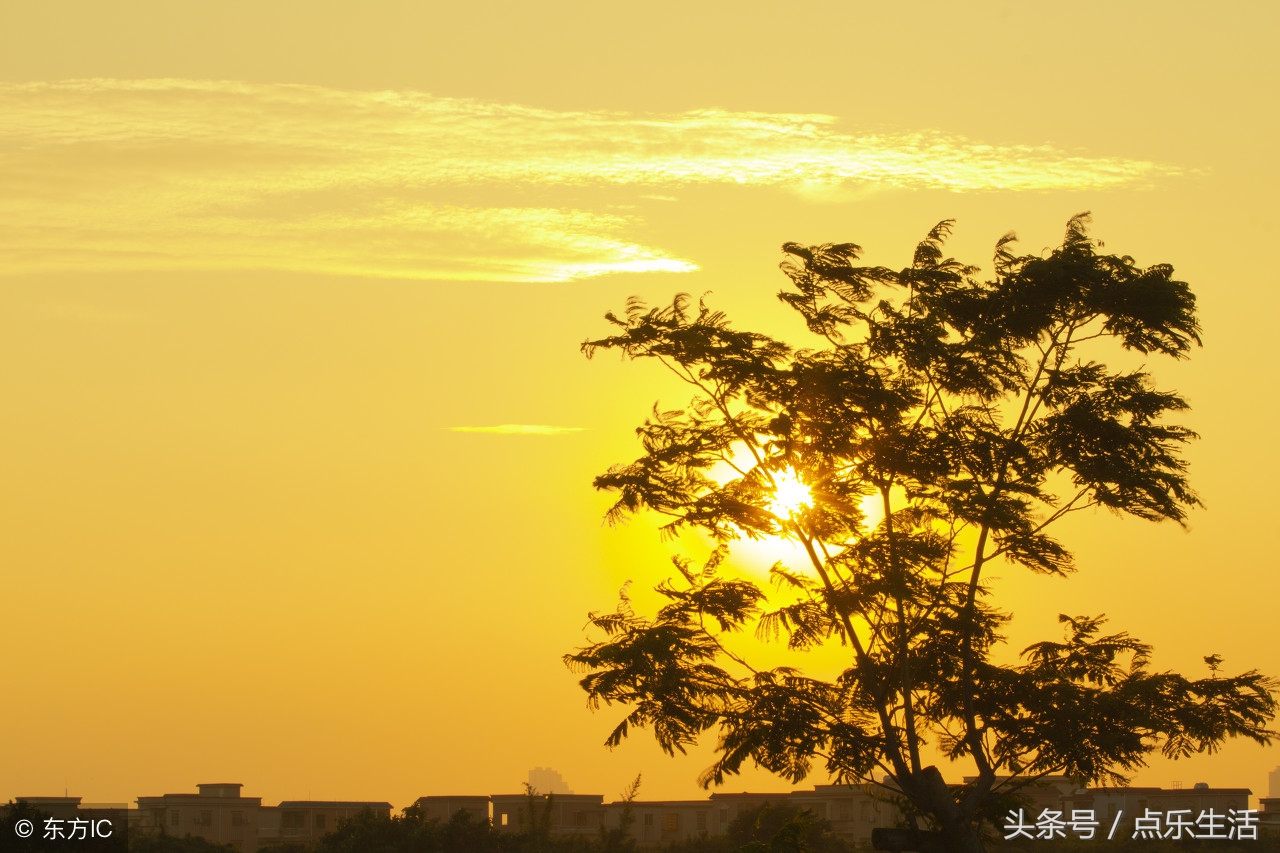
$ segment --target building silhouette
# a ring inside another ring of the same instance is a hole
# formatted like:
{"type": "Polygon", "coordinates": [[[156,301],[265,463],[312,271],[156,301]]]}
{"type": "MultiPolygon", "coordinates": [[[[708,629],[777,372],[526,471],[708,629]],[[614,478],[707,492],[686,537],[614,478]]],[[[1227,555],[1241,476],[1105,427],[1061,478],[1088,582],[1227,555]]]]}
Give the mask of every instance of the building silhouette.
{"type": "Polygon", "coordinates": [[[1099,821],[1109,826],[1121,812],[1130,817],[1144,815],[1148,810],[1162,814],[1187,809],[1193,817],[1211,809],[1221,815],[1248,809],[1251,790],[1244,788],[1212,788],[1205,783],[1196,783],[1191,789],[1177,787],[1165,789],[1151,787],[1095,788],[1080,791],[1061,799],[1064,813],[1074,809],[1088,809],[1093,811],[1099,821]]]}
{"type": "Polygon", "coordinates": [[[1280,831],[1280,766],[1278,766],[1269,773],[1268,782],[1268,797],[1259,799],[1259,807],[1261,811],[1260,820],[1261,825],[1280,831]]]}
{"type": "Polygon", "coordinates": [[[453,819],[457,813],[466,811],[475,821],[486,822],[490,819],[490,797],[486,795],[454,795],[419,797],[413,804],[424,820],[446,823],[453,819]]]}
{"type": "MultiPolygon", "coordinates": [[[[629,812],[630,819],[629,834],[640,846],[654,846],[706,836],[726,835],[730,826],[742,813],[767,805],[785,805],[812,812],[816,817],[827,820],[836,832],[856,844],[869,844],[872,829],[896,825],[901,815],[889,794],[874,786],[820,785],[811,790],[782,793],[713,793],[705,800],[664,800],[603,803],[603,795],[494,794],[489,797],[493,829],[506,833],[526,833],[536,826],[552,836],[598,835],[601,829],[619,829],[629,812]]],[[[444,801],[450,798],[421,798],[419,802],[430,799],[444,801]]]]}
{"type": "Polygon", "coordinates": [[[241,797],[241,783],[208,783],[197,785],[197,793],[168,794],[138,797],[138,815],[131,830],[135,833],[183,837],[189,834],[217,844],[231,844],[241,851],[256,851],[258,847],[258,829],[261,819],[261,797],[241,797]]]}
{"type": "Polygon", "coordinates": [[[389,817],[393,806],[387,802],[328,801],[285,801],[276,806],[263,806],[260,797],[242,797],[240,783],[209,783],[197,785],[197,793],[168,794],[138,798],[136,815],[131,815],[130,833],[199,837],[216,844],[229,844],[242,853],[253,853],[265,847],[287,843],[308,843],[337,828],[339,821],[354,817],[367,810],[383,818],[389,817]]]}
{"type": "Polygon", "coordinates": [[[527,832],[539,827],[548,829],[551,835],[598,834],[605,821],[606,806],[601,795],[518,793],[520,794],[490,794],[491,817],[494,828],[500,832],[513,833],[527,832]]]}

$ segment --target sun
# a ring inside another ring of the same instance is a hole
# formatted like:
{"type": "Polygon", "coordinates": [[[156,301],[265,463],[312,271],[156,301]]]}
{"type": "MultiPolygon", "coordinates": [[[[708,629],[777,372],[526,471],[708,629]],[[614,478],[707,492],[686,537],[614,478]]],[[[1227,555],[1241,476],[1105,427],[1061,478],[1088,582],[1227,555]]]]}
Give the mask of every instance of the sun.
{"type": "Polygon", "coordinates": [[[776,516],[783,519],[789,518],[803,508],[811,507],[813,500],[809,487],[791,470],[785,470],[775,477],[775,488],[772,498],[767,505],[768,510],[776,516]]]}
{"type": "MultiPolygon", "coordinates": [[[[735,540],[732,546],[733,564],[747,576],[766,578],[772,566],[779,563],[793,570],[803,570],[811,566],[813,555],[806,549],[802,539],[804,532],[793,525],[792,520],[804,510],[812,508],[820,501],[792,467],[773,469],[773,488],[762,497],[761,506],[775,516],[780,523],[776,532],[768,533],[756,529],[735,540]]],[[[711,479],[721,488],[736,478],[746,476],[753,466],[761,464],[747,449],[739,447],[730,457],[710,469],[711,479]]],[[[880,493],[865,494],[859,501],[863,524],[850,536],[859,538],[872,532],[883,518],[883,503],[880,493]]],[[[898,504],[906,497],[896,486],[893,496],[898,504]]]]}

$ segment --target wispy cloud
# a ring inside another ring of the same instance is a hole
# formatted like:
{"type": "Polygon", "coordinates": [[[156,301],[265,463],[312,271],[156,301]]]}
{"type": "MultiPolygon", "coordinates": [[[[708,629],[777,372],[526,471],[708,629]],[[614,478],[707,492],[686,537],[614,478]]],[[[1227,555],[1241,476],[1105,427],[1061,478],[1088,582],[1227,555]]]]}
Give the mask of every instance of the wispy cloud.
{"type": "Polygon", "coordinates": [[[833,117],[706,110],[675,114],[555,111],[406,92],[351,92],[308,86],[177,80],[83,80],[54,83],[0,84],[0,269],[15,272],[61,268],[266,268],[415,278],[559,281],[621,271],[687,271],[694,265],[634,239],[642,224],[636,215],[603,212],[547,200],[554,191],[635,187],[633,198],[667,199],[682,186],[719,184],[784,187],[811,194],[858,187],[947,189],[955,191],[1092,189],[1152,182],[1180,170],[1148,161],[1087,157],[1042,146],[994,146],[936,132],[855,135],[836,131],[833,117]]]}
{"type": "Polygon", "coordinates": [[[475,433],[505,435],[522,435],[545,436],[558,435],[584,431],[582,427],[570,427],[530,424],[503,424],[490,426],[462,426],[448,427],[450,431],[466,433],[475,433]]]}

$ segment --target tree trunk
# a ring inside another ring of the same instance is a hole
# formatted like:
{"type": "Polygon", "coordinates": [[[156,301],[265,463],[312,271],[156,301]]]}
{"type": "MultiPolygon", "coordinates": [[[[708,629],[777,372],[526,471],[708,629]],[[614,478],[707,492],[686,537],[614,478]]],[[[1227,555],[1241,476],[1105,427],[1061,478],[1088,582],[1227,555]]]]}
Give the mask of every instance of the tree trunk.
{"type": "MultiPolygon", "coordinates": [[[[985,853],[985,847],[970,815],[963,812],[936,766],[928,766],[916,775],[912,785],[919,800],[917,804],[934,819],[941,830],[930,838],[933,843],[924,846],[938,846],[937,853],[985,853]]],[[[933,850],[922,850],[918,853],[936,853],[933,850]]]]}
{"type": "Polygon", "coordinates": [[[980,836],[974,826],[970,823],[949,826],[944,825],[941,832],[944,853],[985,853],[985,847],[980,836]]]}

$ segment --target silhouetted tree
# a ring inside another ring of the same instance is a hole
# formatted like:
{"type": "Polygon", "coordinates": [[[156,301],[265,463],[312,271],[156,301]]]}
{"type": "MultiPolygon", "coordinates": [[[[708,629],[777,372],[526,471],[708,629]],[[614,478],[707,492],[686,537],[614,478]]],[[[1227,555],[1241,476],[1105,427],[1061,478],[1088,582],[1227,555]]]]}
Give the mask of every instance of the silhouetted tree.
{"type": "Polygon", "coordinates": [[[485,853],[502,849],[497,833],[493,832],[487,818],[474,818],[468,810],[460,810],[455,812],[446,823],[440,825],[437,832],[440,842],[439,850],[443,853],[485,853]]]}
{"type": "Polygon", "coordinates": [[[636,844],[630,830],[635,823],[633,804],[638,794],[641,783],[641,774],[637,774],[635,778],[622,793],[620,801],[624,804],[619,817],[619,824],[615,827],[601,827],[599,845],[600,853],[635,853],[636,844]]]}
{"type": "Polygon", "coordinates": [[[851,848],[833,832],[829,822],[816,816],[811,812],[785,803],[775,804],[767,803],[741,812],[728,827],[727,836],[734,849],[746,853],[838,853],[847,853],[851,848]]]}
{"type": "MultiPolygon", "coordinates": [[[[1264,830],[1257,839],[1235,840],[1210,840],[1203,838],[1164,839],[1153,843],[1152,839],[1116,838],[1105,843],[1105,853],[1187,853],[1280,853],[1280,836],[1269,834],[1264,830]]],[[[1007,841],[997,838],[990,845],[993,853],[1042,853],[1048,848],[1042,839],[1007,841]]],[[[1053,841],[1052,853],[1099,853],[1097,840],[1092,841],[1074,838],[1059,839],[1053,841]]]]}
{"type": "Polygon", "coordinates": [[[188,835],[181,837],[161,833],[157,835],[142,834],[131,836],[128,848],[131,853],[234,853],[238,849],[230,844],[219,844],[200,837],[188,835]]]}
{"type": "Polygon", "coordinates": [[[521,834],[524,847],[532,853],[541,853],[551,848],[551,825],[554,806],[554,794],[547,794],[543,798],[531,784],[525,783],[527,823],[525,831],[521,834]]]}
{"type": "Polygon", "coordinates": [[[1195,679],[1150,668],[1150,647],[1124,632],[1108,633],[1102,616],[1061,616],[1065,638],[1027,647],[1019,664],[996,659],[1007,615],[996,606],[986,579],[1002,562],[1057,576],[1072,571],[1071,554],[1050,532],[1063,516],[1093,507],[1180,524],[1197,501],[1179,451],[1195,434],[1166,417],[1188,407],[1179,394],[1158,390],[1145,370],[1111,370],[1101,360],[1109,348],[1181,359],[1200,343],[1194,295],[1165,263],[1141,268],[1129,257],[1102,253],[1081,215],[1070,220],[1063,244],[1046,256],[1014,254],[1012,234],[997,242],[992,281],[942,253],[951,222],[934,227],[903,270],[859,265],[856,244],[784,245],[790,287],[779,298],[802,316],[813,338],[804,350],[730,325],[725,316],[683,295],[655,310],[633,298],[622,315],[606,314],[617,334],[583,344],[587,356],[605,349],[657,361],[689,385],[695,397],[685,410],[658,410],[638,429],[643,455],[596,478],[596,487],[620,493],[608,520],[647,510],[669,517],[666,533],[700,528],[718,544],[705,566],[677,557],[678,577],[656,587],[668,602],[652,619],[636,614],[625,596],[616,611],[590,616],[604,638],[567,656],[593,706],[617,702],[631,708],[606,741],[616,746],[635,728],[649,726],[666,752],[683,751],[709,729],[718,730],[718,756],[701,781],[716,785],[750,761],[797,783],[819,763],[837,780],[889,782],[939,831],[949,851],[981,851],[980,825],[993,798],[1046,773],[1118,783],[1155,749],[1172,758],[1215,749],[1231,736],[1268,743],[1275,682],[1257,672],[1195,679]],[[835,642],[848,650],[847,668],[831,682],[790,666],[758,667],[736,650],[732,634],[748,629],[800,651],[835,642]],[[770,603],[758,584],[725,571],[731,544],[743,537],[782,537],[800,545],[806,564],[772,569],[780,600],[770,603]],[[950,788],[924,751],[929,744],[972,768],[973,783],[950,788]]]}
{"type": "Polygon", "coordinates": [[[24,799],[0,804],[0,851],[19,853],[27,851],[69,851],[73,853],[88,850],[98,853],[125,853],[132,848],[127,830],[119,821],[123,815],[107,819],[111,828],[102,830],[110,834],[105,837],[97,835],[97,822],[104,819],[101,812],[76,812],[73,817],[55,818],[24,799]],[[90,831],[86,823],[73,824],[77,820],[95,822],[94,836],[87,835],[90,831]]]}
{"type": "Polygon", "coordinates": [[[435,837],[436,824],[421,820],[416,815],[384,817],[367,808],[351,817],[341,820],[334,830],[323,835],[315,845],[315,849],[324,853],[412,853],[440,850],[435,837]]]}
{"type": "Polygon", "coordinates": [[[45,839],[43,830],[46,821],[50,816],[24,800],[10,801],[5,805],[0,807],[0,849],[40,851],[56,849],[57,845],[67,843],[54,839],[45,839]],[[24,828],[22,832],[17,832],[20,822],[24,828]]]}

